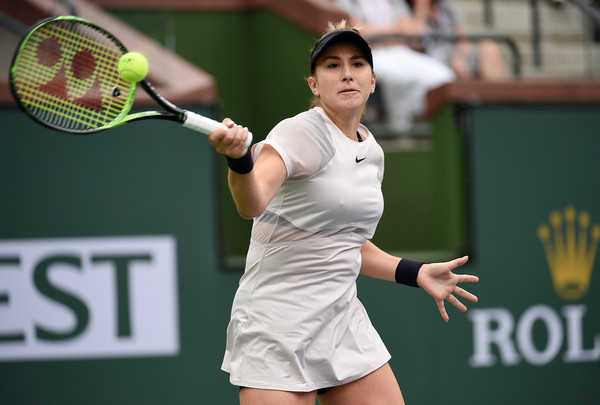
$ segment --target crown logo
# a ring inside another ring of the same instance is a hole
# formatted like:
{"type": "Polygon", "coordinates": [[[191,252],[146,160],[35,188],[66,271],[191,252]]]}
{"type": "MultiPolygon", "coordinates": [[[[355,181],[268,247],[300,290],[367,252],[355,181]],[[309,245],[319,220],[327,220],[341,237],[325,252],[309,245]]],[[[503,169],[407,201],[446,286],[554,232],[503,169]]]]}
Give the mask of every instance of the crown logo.
{"type": "Polygon", "coordinates": [[[590,214],[586,211],[581,211],[578,216],[574,207],[568,206],[564,211],[564,215],[557,211],[552,212],[549,217],[550,225],[543,224],[538,227],[538,237],[542,242],[549,267],[555,291],[562,298],[568,300],[575,300],[584,296],[588,290],[597,247],[600,239],[600,225],[595,224],[590,228],[591,221],[590,214]]]}

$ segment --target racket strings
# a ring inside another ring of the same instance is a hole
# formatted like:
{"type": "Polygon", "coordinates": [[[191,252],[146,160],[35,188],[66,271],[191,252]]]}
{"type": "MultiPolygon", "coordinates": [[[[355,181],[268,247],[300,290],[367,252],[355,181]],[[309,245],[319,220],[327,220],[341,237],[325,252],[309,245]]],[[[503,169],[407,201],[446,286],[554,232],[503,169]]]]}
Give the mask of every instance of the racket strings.
{"type": "Polygon", "coordinates": [[[19,59],[13,67],[13,85],[22,104],[36,118],[53,126],[72,131],[87,132],[109,124],[127,113],[132,103],[135,87],[121,78],[117,71],[117,64],[124,50],[112,37],[94,27],[78,21],[51,21],[34,31],[23,43],[19,59]]]}

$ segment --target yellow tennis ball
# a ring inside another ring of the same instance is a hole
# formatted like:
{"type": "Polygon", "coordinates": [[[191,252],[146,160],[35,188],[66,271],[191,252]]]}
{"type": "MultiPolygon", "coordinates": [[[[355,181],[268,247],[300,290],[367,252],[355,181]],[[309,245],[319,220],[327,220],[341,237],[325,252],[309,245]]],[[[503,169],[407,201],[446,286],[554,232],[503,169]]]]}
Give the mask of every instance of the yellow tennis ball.
{"type": "Polygon", "coordinates": [[[149,67],[148,62],[145,56],[138,52],[128,52],[121,57],[118,63],[118,72],[123,79],[129,82],[138,82],[144,79],[148,72],[149,67]]]}

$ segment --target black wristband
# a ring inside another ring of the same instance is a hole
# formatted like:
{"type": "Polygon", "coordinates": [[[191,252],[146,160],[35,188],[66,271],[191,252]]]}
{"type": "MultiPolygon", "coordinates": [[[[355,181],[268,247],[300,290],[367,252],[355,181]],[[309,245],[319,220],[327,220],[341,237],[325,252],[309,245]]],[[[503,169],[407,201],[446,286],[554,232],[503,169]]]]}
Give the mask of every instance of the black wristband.
{"type": "Polygon", "coordinates": [[[250,148],[248,148],[247,153],[243,156],[239,158],[235,159],[228,156],[226,156],[227,162],[228,167],[234,172],[241,174],[246,174],[253,170],[253,160],[250,148]]]}
{"type": "Polygon", "coordinates": [[[417,283],[417,278],[419,271],[421,267],[426,262],[412,260],[404,258],[400,260],[397,266],[395,274],[395,279],[397,283],[406,285],[414,287],[419,287],[417,283]]]}

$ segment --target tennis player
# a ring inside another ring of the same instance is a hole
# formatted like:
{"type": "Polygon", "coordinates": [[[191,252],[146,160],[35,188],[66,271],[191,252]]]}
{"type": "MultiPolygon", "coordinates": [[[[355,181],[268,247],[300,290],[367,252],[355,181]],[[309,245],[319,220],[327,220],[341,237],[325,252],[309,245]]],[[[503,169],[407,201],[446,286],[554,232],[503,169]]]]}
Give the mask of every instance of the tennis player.
{"type": "Polygon", "coordinates": [[[241,217],[254,219],[245,271],[234,299],[222,369],[230,373],[230,382],[240,387],[240,404],[315,405],[317,395],[322,405],[385,404],[393,405],[404,404],[402,393],[388,362],[390,355],[357,297],[356,280],[359,273],[422,288],[434,297],[443,320],[449,320],[444,305],[445,299],[463,312],[467,309],[456,296],[475,302],[478,298],[456,285],[462,282],[478,282],[476,276],[455,274],[451,271],[467,262],[467,256],[444,263],[427,264],[389,255],[370,242],[383,211],[382,182],[384,153],[369,130],[360,123],[366,102],[376,83],[370,47],[357,30],[348,28],[343,21],[317,41],[311,53],[308,85],[315,96],[316,106],[276,125],[264,141],[247,150],[242,146],[248,129],[237,126],[228,118],[222,122],[229,128],[216,130],[208,138],[217,152],[227,155],[229,167],[229,187],[241,217]]]}

